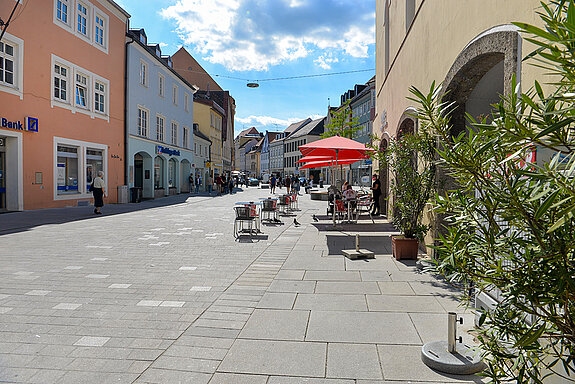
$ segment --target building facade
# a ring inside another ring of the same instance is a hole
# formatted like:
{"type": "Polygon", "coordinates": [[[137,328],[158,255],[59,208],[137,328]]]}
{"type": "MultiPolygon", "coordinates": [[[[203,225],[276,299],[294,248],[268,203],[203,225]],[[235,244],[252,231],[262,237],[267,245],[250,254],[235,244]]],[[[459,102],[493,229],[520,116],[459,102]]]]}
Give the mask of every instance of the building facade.
{"type": "MultiPolygon", "coordinates": [[[[229,92],[222,89],[219,85],[182,46],[172,57],[174,69],[191,84],[196,85],[199,89],[198,95],[202,95],[206,98],[216,103],[224,111],[221,115],[221,126],[218,131],[219,137],[215,137],[216,132],[212,132],[214,135],[207,135],[213,140],[217,139],[218,143],[216,141],[212,142],[212,148],[214,156],[214,164],[222,164],[211,170],[224,174],[230,174],[233,169],[234,151],[234,124],[236,104],[234,99],[229,92]]],[[[203,133],[207,133],[202,126],[203,133]]]]}
{"type": "Polygon", "coordinates": [[[193,146],[194,152],[194,166],[195,176],[199,181],[199,191],[207,191],[206,182],[208,174],[208,170],[207,166],[209,162],[211,149],[211,142],[209,138],[201,132],[195,123],[193,128],[194,142],[193,146]]]}
{"type": "Polygon", "coordinates": [[[270,142],[269,147],[269,153],[270,173],[275,175],[277,177],[284,176],[284,146],[285,132],[279,132],[274,140],[270,142]]]}
{"type": "Polygon", "coordinates": [[[25,210],[90,204],[93,199],[88,187],[98,171],[104,171],[107,193],[106,202],[117,202],[117,186],[124,185],[124,38],[129,15],[113,1],[46,0],[27,7],[19,1],[5,1],[0,4],[0,15],[10,15],[14,6],[17,15],[5,29],[0,48],[0,211],[25,210]]]}
{"type": "Polygon", "coordinates": [[[129,188],[140,188],[142,198],[150,199],[189,191],[188,176],[195,173],[195,162],[193,148],[193,97],[197,89],[192,86],[173,70],[170,57],[162,56],[159,45],[149,45],[144,29],[133,29],[127,32],[126,50],[127,58],[127,101],[126,125],[127,147],[127,171],[129,188]]]}
{"type": "Polygon", "coordinates": [[[204,94],[197,94],[194,98],[194,122],[202,133],[208,137],[211,143],[210,157],[206,167],[208,172],[210,172],[214,178],[218,175],[224,174],[223,149],[222,133],[225,110],[208,95],[204,94]]]}
{"type": "Polygon", "coordinates": [[[267,180],[271,173],[270,168],[270,143],[275,140],[275,138],[280,134],[277,132],[270,132],[266,131],[261,145],[260,164],[260,169],[261,175],[264,180],[267,180]]]}
{"type": "Polygon", "coordinates": [[[303,170],[299,171],[300,163],[296,162],[302,158],[299,148],[302,145],[308,144],[321,138],[320,136],[324,131],[325,118],[321,118],[309,122],[292,132],[289,136],[284,139],[284,167],[286,175],[294,175],[307,178],[311,172],[318,171],[316,170],[303,170]]]}
{"type": "MultiPolygon", "coordinates": [[[[511,81],[514,74],[520,83],[533,84],[539,70],[532,66],[523,64],[521,59],[535,48],[522,37],[511,23],[517,21],[540,24],[536,13],[540,4],[539,0],[510,0],[503,3],[496,0],[475,1],[411,0],[394,1],[378,0],[376,4],[376,113],[374,117],[373,132],[380,140],[380,149],[385,151],[389,138],[402,133],[417,130],[418,122],[413,115],[415,104],[408,99],[410,86],[414,86],[421,90],[429,89],[432,82],[442,83],[442,92],[447,95],[446,101],[455,103],[456,109],[453,120],[458,130],[465,128],[465,114],[470,112],[473,116],[490,115],[491,104],[499,101],[499,95],[512,93],[511,81]]],[[[386,199],[389,186],[388,171],[382,167],[380,176],[384,194],[381,198],[386,199]]]]}
{"type": "MultiPolygon", "coordinates": [[[[350,99],[350,107],[352,112],[352,116],[357,122],[357,130],[354,134],[353,139],[363,144],[367,144],[371,142],[371,138],[373,127],[373,119],[375,115],[375,76],[360,89],[356,86],[357,90],[356,95],[350,99]]],[[[354,185],[365,185],[371,183],[372,165],[371,159],[367,159],[349,165],[351,173],[348,178],[354,185]]]]}

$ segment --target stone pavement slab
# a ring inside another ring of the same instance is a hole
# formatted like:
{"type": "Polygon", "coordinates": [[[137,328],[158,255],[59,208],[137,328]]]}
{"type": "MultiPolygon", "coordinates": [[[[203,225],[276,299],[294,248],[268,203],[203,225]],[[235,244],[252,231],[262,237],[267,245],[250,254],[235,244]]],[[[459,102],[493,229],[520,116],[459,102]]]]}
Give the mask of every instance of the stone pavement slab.
{"type": "Polygon", "coordinates": [[[238,339],[230,349],[226,357],[218,368],[219,372],[244,373],[314,377],[325,377],[325,367],[327,343],[319,343],[284,341],[254,340],[248,340],[238,339]]]}
{"type": "Polygon", "coordinates": [[[341,342],[352,343],[408,344],[421,344],[421,340],[407,313],[361,312],[323,311],[311,311],[311,313],[306,340],[311,341],[341,342]]]}
{"type": "Polygon", "coordinates": [[[255,339],[285,340],[302,341],[304,340],[308,322],[309,315],[309,311],[283,310],[256,309],[247,322],[239,335],[240,338],[255,339]]]}

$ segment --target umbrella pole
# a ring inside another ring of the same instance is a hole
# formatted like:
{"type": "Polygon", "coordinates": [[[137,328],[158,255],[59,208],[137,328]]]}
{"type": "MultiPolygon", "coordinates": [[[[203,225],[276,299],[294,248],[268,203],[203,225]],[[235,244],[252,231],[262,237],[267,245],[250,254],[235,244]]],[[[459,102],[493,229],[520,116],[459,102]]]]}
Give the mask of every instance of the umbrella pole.
{"type": "MultiPolygon", "coordinates": [[[[336,227],[336,197],[334,194],[334,199],[333,204],[334,202],[333,209],[333,227],[336,227]]],[[[337,171],[338,155],[338,149],[335,150],[336,155],[335,164],[335,168],[337,171]]],[[[336,189],[338,183],[337,178],[335,181],[336,189]]]]}

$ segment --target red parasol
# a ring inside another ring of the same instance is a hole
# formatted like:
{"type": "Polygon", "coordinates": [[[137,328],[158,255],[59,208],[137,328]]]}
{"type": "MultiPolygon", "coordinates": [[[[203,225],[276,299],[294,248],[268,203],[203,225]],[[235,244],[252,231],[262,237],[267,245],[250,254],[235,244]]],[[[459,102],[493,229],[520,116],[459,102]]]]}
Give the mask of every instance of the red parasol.
{"type": "Polygon", "coordinates": [[[353,158],[364,159],[369,157],[369,153],[373,151],[372,149],[368,148],[363,144],[350,139],[338,136],[334,136],[306,144],[299,147],[300,152],[305,156],[335,156],[336,159],[340,157],[345,158],[353,158]]]}

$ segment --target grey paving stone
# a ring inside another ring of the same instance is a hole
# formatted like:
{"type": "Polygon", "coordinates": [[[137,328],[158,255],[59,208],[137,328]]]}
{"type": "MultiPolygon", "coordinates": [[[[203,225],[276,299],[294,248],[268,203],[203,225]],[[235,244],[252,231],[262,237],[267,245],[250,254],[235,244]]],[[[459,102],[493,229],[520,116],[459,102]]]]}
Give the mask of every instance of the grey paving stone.
{"type": "Polygon", "coordinates": [[[256,309],[239,335],[240,338],[255,339],[288,340],[299,341],[303,341],[305,336],[309,315],[309,311],[282,310],[256,309]]]}
{"type": "Polygon", "coordinates": [[[219,364],[219,360],[197,359],[188,357],[170,356],[162,355],[151,365],[154,368],[174,370],[207,373],[214,373],[219,364]]]}
{"type": "Polygon", "coordinates": [[[360,272],[362,282],[363,281],[391,281],[390,272],[389,272],[385,270],[372,270],[374,271],[366,270],[362,270],[358,272],[360,272]]]}
{"type": "Polygon", "coordinates": [[[264,294],[262,298],[257,305],[257,308],[280,309],[291,309],[296,299],[296,293],[277,293],[269,292],[264,294]]]}
{"type": "Polygon", "coordinates": [[[188,357],[196,359],[218,360],[222,360],[225,356],[228,350],[227,348],[212,348],[208,347],[188,346],[181,344],[175,344],[169,347],[164,353],[165,356],[188,357]]]}
{"type": "Polygon", "coordinates": [[[363,260],[365,259],[351,260],[345,257],[345,269],[349,271],[387,271],[391,273],[400,272],[396,265],[391,256],[387,256],[376,254],[376,259],[363,260]]]}
{"type": "Polygon", "coordinates": [[[348,295],[326,294],[298,294],[294,305],[294,309],[330,311],[367,311],[368,309],[365,295],[348,295]]]}
{"type": "Polygon", "coordinates": [[[270,292],[288,293],[313,293],[315,288],[316,282],[312,281],[303,281],[281,280],[274,280],[270,286],[269,289],[270,292]]]}
{"type": "Polygon", "coordinates": [[[142,383],[164,384],[169,383],[192,384],[207,384],[212,376],[211,374],[195,372],[160,369],[154,368],[150,368],[141,375],[135,383],[142,383]]]}
{"type": "Polygon", "coordinates": [[[408,282],[383,281],[378,281],[378,283],[380,290],[383,295],[415,295],[415,293],[408,282]]]}
{"type": "Polygon", "coordinates": [[[337,378],[362,379],[383,379],[381,368],[378,357],[376,345],[372,344],[356,344],[328,343],[327,373],[326,377],[337,378]]]}
{"type": "Polygon", "coordinates": [[[361,279],[359,271],[306,271],[303,280],[327,281],[361,281],[361,279]]]}
{"type": "Polygon", "coordinates": [[[323,257],[315,257],[308,255],[304,255],[298,257],[290,256],[286,261],[283,268],[288,269],[303,270],[310,271],[308,270],[327,271],[329,270],[334,271],[345,271],[345,264],[343,258],[323,257]]]}
{"type": "MultiPolygon", "coordinates": [[[[67,372],[63,370],[47,369],[42,369],[37,373],[30,378],[29,381],[30,383],[39,384],[54,383],[58,383],[67,372]]],[[[2,375],[0,372],[0,376],[2,375]]],[[[1,373],[1,368],[0,371],[1,373]]]]}
{"type": "Polygon", "coordinates": [[[230,339],[222,338],[209,337],[193,336],[181,336],[174,345],[183,345],[192,346],[221,349],[229,349],[235,340],[236,339],[228,338],[230,339]]]}
{"type": "Polygon", "coordinates": [[[320,343],[283,341],[250,340],[239,339],[234,344],[219,367],[218,372],[242,373],[316,377],[325,377],[326,343],[320,343]]]}
{"type": "Polygon", "coordinates": [[[368,305],[370,311],[408,312],[418,312],[441,313],[446,313],[434,296],[405,296],[383,295],[367,295],[366,297],[368,305]]]}
{"type": "Polygon", "coordinates": [[[341,281],[343,282],[325,281],[318,281],[316,286],[315,293],[322,294],[320,293],[343,294],[380,294],[379,285],[375,282],[361,282],[359,281],[355,282],[341,281]]]}
{"type": "Polygon", "coordinates": [[[378,349],[380,356],[383,369],[383,373],[386,380],[436,382],[441,383],[462,382],[469,383],[480,382],[481,378],[474,376],[462,376],[443,374],[433,370],[428,367],[422,362],[420,357],[421,351],[421,346],[391,345],[378,345],[378,349]]]}
{"type": "Polygon", "coordinates": [[[110,337],[101,337],[83,336],[85,337],[81,337],[78,341],[73,344],[77,346],[99,347],[104,346],[109,339],[110,341],[110,337]]]}
{"type": "Polygon", "coordinates": [[[277,274],[275,278],[275,279],[290,280],[302,280],[304,276],[305,272],[305,270],[297,270],[281,269],[277,274]]]}
{"type": "Polygon", "coordinates": [[[412,288],[417,295],[429,295],[448,296],[452,296],[456,295],[461,294],[461,289],[456,288],[444,281],[438,280],[432,281],[413,281],[409,283],[412,288]]]}
{"type": "Polygon", "coordinates": [[[355,380],[338,379],[316,378],[293,377],[283,376],[271,376],[267,384],[355,384],[355,380]]]}
{"type": "Polygon", "coordinates": [[[225,373],[215,373],[211,380],[210,380],[209,384],[267,384],[268,380],[268,376],[266,375],[235,374],[225,373]]]}
{"type": "Polygon", "coordinates": [[[404,313],[370,312],[348,312],[326,311],[311,311],[306,341],[319,341],[353,343],[405,344],[414,344],[421,345],[421,340],[408,315],[404,313]]]}

